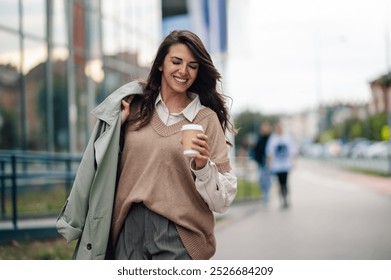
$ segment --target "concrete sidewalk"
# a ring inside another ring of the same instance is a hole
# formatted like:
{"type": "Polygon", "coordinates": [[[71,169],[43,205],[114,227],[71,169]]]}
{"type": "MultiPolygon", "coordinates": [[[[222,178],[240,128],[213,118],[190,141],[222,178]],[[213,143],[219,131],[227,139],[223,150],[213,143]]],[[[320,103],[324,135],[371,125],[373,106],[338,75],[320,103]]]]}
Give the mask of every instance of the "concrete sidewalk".
{"type": "Polygon", "coordinates": [[[271,193],[271,203],[267,206],[254,202],[246,204],[238,203],[231,206],[227,213],[221,215],[222,221],[217,224],[216,229],[217,249],[214,259],[235,259],[304,260],[335,260],[350,259],[354,260],[365,259],[373,260],[384,259],[391,260],[391,228],[390,215],[391,211],[390,178],[385,178],[360,174],[339,170],[329,166],[307,161],[300,161],[290,176],[291,207],[287,209],[281,209],[279,198],[278,189],[274,183],[271,193]]]}

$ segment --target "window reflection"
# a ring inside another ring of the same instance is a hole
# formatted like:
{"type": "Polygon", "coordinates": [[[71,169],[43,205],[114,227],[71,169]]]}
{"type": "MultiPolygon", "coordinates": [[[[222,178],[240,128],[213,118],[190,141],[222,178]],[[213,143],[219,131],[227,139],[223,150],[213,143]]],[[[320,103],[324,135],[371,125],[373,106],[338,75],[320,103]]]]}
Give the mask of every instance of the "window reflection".
{"type": "Polygon", "coordinates": [[[29,149],[36,150],[45,150],[47,146],[46,139],[42,136],[46,135],[46,126],[45,126],[47,119],[45,114],[47,109],[45,85],[45,62],[47,59],[47,55],[46,46],[44,41],[41,42],[25,39],[25,58],[23,68],[24,72],[25,84],[27,131],[27,136],[28,140],[27,144],[29,149]]]}
{"type": "Polygon", "coordinates": [[[99,11],[95,10],[89,10],[89,16],[88,33],[87,31],[88,36],[90,56],[91,59],[96,59],[101,57],[102,55],[101,51],[100,38],[100,22],[99,11]]]}
{"type": "Polygon", "coordinates": [[[18,132],[19,128],[18,117],[18,111],[14,108],[19,108],[18,97],[19,90],[18,85],[19,73],[18,68],[19,64],[18,45],[18,38],[17,34],[7,33],[1,30],[0,31],[0,56],[0,136],[0,149],[14,149],[18,148],[18,132]]]}
{"type": "Polygon", "coordinates": [[[19,38],[17,34],[15,33],[11,33],[3,31],[0,28],[0,65],[4,65],[9,64],[13,66],[14,67],[19,68],[20,61],[19,50],[19,38]]]}
{"type": "Polygon", "coordinates": [[[64,0],[53,0],[53,40],[54,44],[60,44],[64,46],[66,45],[67,39],[66,31],[65,10],[65,5],[64,0]]]}
{"type": "Polygon", "coordinates": [[[39,41],[26,39],[24,42],[24,56],[23,67],[22,72],[26,74],[39,65],[44,63],[47,59],[47,54],[46,43],[43,41],[39,41]]]}
{"type": "Polygon", "coordinates": [[[103,44],[103,49],[105,54],[113,54],[117,52],[118,52],[119,43],[118,38],[119,40],[118,28],[117,24],[109,20],[104,20],[103,23],[103,39],[104,37],[103,44]]]}
{"type": "Polygon", "coordinates": [[[99,13],[100,6],[99,3],[101,0],[90,0],[88,3],[90,7],[90,9],[95,11],[95,12],[99,13]]]}
{"type": "Polygon", "coordinates": [[[46,22],[46,9],[45,0],[29,0],[27,1],[23,1],[23,28],[26,36],[30,35],[37,36],[41,38],[45,38],[46,26],[45,28],[46,22]]]}
{"type": "Polygon", "coordinates": [[[2,25],[6,27],[14,29],[18,28],[18,17],[19,19],[18,12],[18,1],[12,0],[0,0],[0,8],[1,6],[0,13],[0,26],[2,25]]]}
{"type": "Polygon", "coordinates": [[[118,1],[104,0],[102,0],[102,13],[105,18],[118,18],[118,15],[120,11],[120,6],[118,1]]]}
{"type": "Polygon", "coordinates": [[[65,151],[78,152],[85,147],[91,128],[89,124],[89,113],[93,107],[111,92],[123,84],[137,78],[146,78],[148,71],[147,67],[140,66],[140,57],[148,53],[148,61],[152,59],[154,53],[149,53],[149,48],[156,49],[160,34],[155,30],[161,27],[156,23],[160,18],[154,14],[155,19],[145,13],[159,10],[159,0],[137,1],[120,0],[116,1],[102,0],[50,0],[53,5],[52,13],[52,45],[47,40],[47,0],[0,0],[0,136],[0,149],[19,149],[65,151]],[[22,29],[19,31],[19,2],[22,9],[22,29]],[[50,124],[48,120],[50,110],[53,114],[50,124]],[[74,108],[73,113],[69,116],[68,108],[74,108]],[[68,22],[73,24],[73,29],[69,31],[68,22]],[[148,8],[154,2],[154,8],[148,8]],[[47,50],[48,46],[52,46],[52,50],[47,50]],[[48,54],[52,55],[48,62],[48,54]],[[157,40],[150,40],[151,36],[157,40]]]}

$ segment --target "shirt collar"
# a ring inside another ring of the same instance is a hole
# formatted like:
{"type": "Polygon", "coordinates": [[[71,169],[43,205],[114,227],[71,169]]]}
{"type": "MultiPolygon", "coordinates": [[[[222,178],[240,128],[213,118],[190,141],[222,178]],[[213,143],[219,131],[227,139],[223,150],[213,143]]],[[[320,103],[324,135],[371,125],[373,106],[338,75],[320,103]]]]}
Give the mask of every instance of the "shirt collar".
{"type": "MultiPolygon", "coordinates": [[[[174,114],[177,115],[183,115],[188,121],[192,122],[196,116],[199,111],[204,107],[201,103],[198,94],[194,93],[189,93],[189,95],[192,100],[187,106],[185,109],[183,109],[180,113],[174,114]]],[[[161,96],[160,92],[155,103],[155,107],[159,106],[163,106],[164,110],[168,113],[169,112],[161,96]]]]}

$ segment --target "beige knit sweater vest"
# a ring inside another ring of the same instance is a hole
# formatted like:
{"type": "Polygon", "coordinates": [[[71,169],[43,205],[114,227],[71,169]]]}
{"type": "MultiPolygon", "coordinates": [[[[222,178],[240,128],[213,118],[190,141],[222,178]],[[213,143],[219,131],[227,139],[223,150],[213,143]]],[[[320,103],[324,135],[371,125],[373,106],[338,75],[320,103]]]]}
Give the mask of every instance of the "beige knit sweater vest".
{"type": "MultiPolygon", "coordinates": [[[[190,168],[190,160],[183,155],[180,140],[180,130],[183,124],[190,123],[185,119],[171,126],[166,126],[160,119],[155,111],[150,124],[138,130],[134,130],[130,127],[126,127],[125,134],[125,142],[119,169],[119,177],[113,214],[112,231],[113,242],[115,244],[132,203],[143,202],[146,207],[170,220],[176,224],[181,239],[190,256],[194,259],[209,259],[214,255],[216,246],[214,231],[215,220],[213,214],[195,188],[194,176],[190,168]]],[[[197,115],[193,122],[202,125],[208,138],[208,143],[210,147],[210,158],[217,166],[220,173],[231,171],[227,150],[226,139],[215,112],[208,108],[203,108],[197,115]]]]}

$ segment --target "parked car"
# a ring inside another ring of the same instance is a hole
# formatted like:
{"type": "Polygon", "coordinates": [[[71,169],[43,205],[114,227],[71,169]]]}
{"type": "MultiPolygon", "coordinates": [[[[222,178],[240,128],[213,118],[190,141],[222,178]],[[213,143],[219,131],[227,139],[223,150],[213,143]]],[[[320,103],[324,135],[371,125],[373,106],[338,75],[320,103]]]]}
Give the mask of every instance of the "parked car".
{"type": "Polygon", "coordinates": [[[380,158],[387,157],[388,152],[389,154],[388,144],[390,144],[386,141],[382,141],[378,142],[373,142],[368,148],[365,155],[368,158],[380,158]]]}
{"type": "Polygon", "coordinates": [[[316,143],[309,143],[302,147],[302,154],[305,156],[312,158],[320,158],[324,156],[324,148],[322,144],[316,143]]]}
{"type": "Polygon", "coordinates": [[[324,145],[324,152],[326,157],[335,157],[340,156],[341,152],[341,142],[338,140],[333,140],[326,142],[324,145]]]}
{"type": "Polygon", "coordinates": [[[364,157],[366,150],[369,146],[371,143],[371,141],[365,138],[357,138],[352,141],[347,143],[346,143],[342,146],[340,155],[344,157],[348,157],[355,158],[364,157]]]}
{"type": "Polygon", "coordinates": [[[364,140],[360,141],[353,146],[350,157],[353,158],[362,158],[366,157],[367,152],[372,142],[368,140],[364,140]]]}

